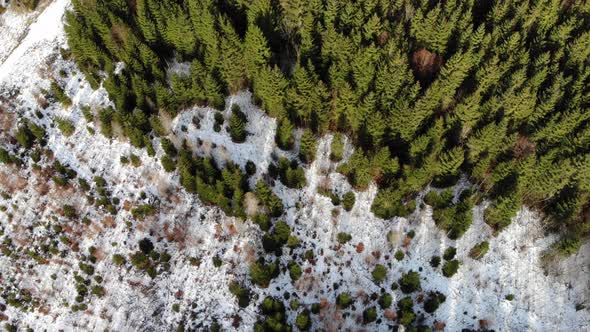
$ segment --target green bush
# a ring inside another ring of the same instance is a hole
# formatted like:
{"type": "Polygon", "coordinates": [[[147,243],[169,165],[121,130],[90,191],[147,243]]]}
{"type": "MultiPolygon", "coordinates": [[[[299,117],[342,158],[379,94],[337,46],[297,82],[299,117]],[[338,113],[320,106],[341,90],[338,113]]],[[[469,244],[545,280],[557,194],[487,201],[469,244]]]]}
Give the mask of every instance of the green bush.
{"type": "Polygon", "coordinates": [[[348,242],[352,239],[352,236],[350,234],[341,232],[337,234],[337,240],[340,244],[344,244],[348,242]]]}
{"type": "Polygon", "coordinates": [[[250,301],[250,296],[251,298],[250,291],[246,288],[241,286],[238,282],[234,281],[232,281],[229,285],[229,289],[230,293],[234,295],[238,300],[238,305],[243,308],[247,307],[249,305],[250,301]]]}
{"type": "Polygon", "coordinates": [[[316,151],[317,145],[317,139],[309,129],[305,129],[303,133],[300,144],[299,157],[303,163],[311,163],[315,158],[316,151]]]}
{"type": "Polygon", "coordinates": [[[377,283],[380,283],[384,281],[387,276],[387,271],[386,267],[380,264],[377,264],[374,269],[372,273],[373,280],[377,283]]]}
{"type": "Polygon", "coordinates": [[[335,162],[338,162],[342,160],[344,151],[344,138],[342,134],[338,133],[336,133],[331,143],[331,146],[330,159],[335,162]]]}
{"type": "Polygon", "coordinates": [[[363,322],[366,324],[370,323],[375,321],[377,317],[377,312],[376,307],[372,307],[365,309],[363,312],[363,322]]]}
{"type": "Polygon", "coordinates": [[[457,260],[449,260],[451,261],[446,261],[443,265],[442,269],[444,277],[452,277],[458,271],[460,264],[461,263],[457,260]]]}
{"type": "Polygon", "coordinates": [[[30,149],[33,145],[34,141],[34,137],[32,133],[27,125],[21,125],[18,129],[16,133],[15,137],[20,146],[21,146],[26,149],[30,149]]]}
{"type": "Polygon", "coordinates": [[[250,265],[249,272],[250,277],[253,283],[263,288],[267,288],[269,285],[271,280],[277,276],[279,272],[278,264],[275,262],[268,264],[259,261],[254,263],[250,265]]]}
{"type": "Polygon", "coordinates": [[[336,301],[336,303],[340,308],[345,309],[349,307],[353,302],[353,300],[349,293],[341,293],[337,296],[336,301]]]}
{"type": "Polygon", "coordinates": [[[303,331],[307,331],[310,329],[311,325],[311,321],[309,316],[309,312],[305,311],[299,313],[296,318],[295,321],[295,325],[299,330],[303,331]]]}
{"type": "Polygon", "coordinates": [[[430,261],[430,263],[431,267],[436,268],[440,265],[441,259],[441,257],[439,256],[433,256],[430,261]]]}
{"type": "Polygon", "coordinates": [[[456,255],[456,248],[454,247],[449,247],[447,248],[446,248],[444,253],[443,255],[443,259],[448,261],[449,260],[453,260],[456,255]]]}
{"type": "Polygon", "coordinates": [[[347,211],[351,211],[355,203],[355,196],[354,192],[350,191],[343,195],[342,202],[342,204],[345,210],[347,211]]]}
{"type": "Polygon", "coordinates": [[[68,137],[72,135],[75,131],[75,127],[72,121],[68,119],[60,117],[56,117],[55,120],[57,124],[58,129],[61,131],[64,136],[68,137]]]}
{"type": "Polygon", "coordinates": [[[387,293],[383,293],[379,300],[379,304],[382,309],[386,309],[390,307],[392,303],[393,298],[391,294],[387,293]]]}
{"type": "Polygon", "coordinates": [[[398,261],[400,261],[404,259],[405,255],[403,251],[401,250],[397,250],[395,254],[394,253],[394,258],[398,261]]]}
{"type": "Polygon", "coordinates": [[[289,274],[292,280],[294,281],[298,280],[301,276],[302,274],[302,270],[300,266],[296,263],[293,261],[291,261],[288,265],[289,270],[289,274]]]}
{"type": "Polygon", "coordinates": [[[92,110],[89,106],[82,106],[80,109],[84,117],[87,122],[93,122],[94,120],[94,114],[92,110]]]}
{"type": "Polygon", "coordinates": [[[398,283],[403,293],[408,294],[417,291],[421,289],[420,276],[418,272],[412,271],[407,272],[409,273],[404,273],[400,279],[399,279],[398,283]]]}
{"type": "Polygon", "coordinates": [[[118,254],[114,254],[112,258],[114,264],[118,266],[121,266],[125,264],[126,262],[126,261],[123,255],[118,254]]]}
{"type": "Polygon", "coordinates": [[[411,214],[415,208],[415,203],[411,202],[407,204],[404,204],[400,192],[396,190],[379,190],[371,206],[371,211],[378,217],[384,219],[390,219],[397,216],[400,217],[405,217],[411,214]]]}
{"type": "Polygon", "coordinates": [[[165,171],[171,173],[169,172],[174,172],[176,168],[176,165],[173,159],[171,159],[168,155],[164,155],[161,159],[161,163],[165,171]]]}
{"type": "Polygon", "coordinates": [[[403,297],[398,303],[398,319],[399,323],[407,327],[408,326],[413,323],[416,317],[413,308],[413,301],[411,297],[403,297]]]}
{"type": "Polygon", "coordinates": [[[256,166],[252,161],[248,160],[245,166],[246,174],[248,174],[250,176],[254,175],[256,172],[256,166]]]}
{"type": "Polygon", "coordinates": [[[161,141],[161,146],[162,148],[168,157],[173,158],[177,156],[178,152],[178,151],[172,142],[172,141],[167,138],[162,138],[161,141]]]}
{"type": "Polygon", "coordinates": [[[425,300],[424,304],[424,308],[425,312],[429,313],[433,313],[437,310],[441,303],[445,302],[446,298],[442,293],[438,292],[430,292],[427,299],[425,300]]]}
{"type": "Polygon", "coordinates": [[[67,96],[65,92],[56,82],[52,82],[50,88],[50,89],[56,100],[60,102],[63,106],[67,108],[71,106],[73,104],[72,103],[71,99],[67,96]]]}
{"type": "Polygon", "coordinates": [[[281,119],[278,123],[276,133],[275,140],[278,147],[283,150],[291,150],[294,144],[293,131],[294,127],[288,119],[281,119]]]}
{"type": "Polygon", "coordinates": [[[512,301],[514,300],[514,296],[513,294],[509,294],[505,296],[505,299],[508,301],[512,301]]]}
{"type": "Polygon", "coordinates": [[[237,143],[241,143],[245,142],[247,134],[246,128],[247,118],[245,114],[241,111],[239,105],[233,103],[231,110],[231,115],[229,119],[229,131],[233,142],[237,143]]]}
{"type": "Polygon", "coordinates": [[[489,242],[487,241],[483,241],[474,246],[470,251],[469,256],[474,259],[479,259],[481,258],[488,252],[489,248],[489,242]]]}
{"type": "Polygon", "coordinates": [[[295,161],[291,162],[288,159],[280,157],[278,164],[279,178],[281,182],[286,186],[290,188],[295,188],[299,189],[305,187],[306,183],[307,183],[304,170],[298,165],[295,161]]]}

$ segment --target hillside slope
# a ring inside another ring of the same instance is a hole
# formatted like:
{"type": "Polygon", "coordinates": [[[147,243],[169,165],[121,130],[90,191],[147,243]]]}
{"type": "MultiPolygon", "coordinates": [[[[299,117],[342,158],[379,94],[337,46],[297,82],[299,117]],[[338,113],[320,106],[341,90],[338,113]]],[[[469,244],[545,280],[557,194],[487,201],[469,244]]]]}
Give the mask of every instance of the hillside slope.
{"type": "MultiPolygon", "coordinates": [[[[420,272],[421,290],[411,295],[420,324],[455,331],[465,328],[504,331],[582,331],[590,326],[590,245],[585,245],[575,256],[548,262],[541,257],[557,238],[544,232],[543,222],[537,214],[523,207],[510,225],[497,235],[483,220],[484,203],[475,207],[473,224],[459,240],[451,240],[434,224],[431,207],[421,204],[423,195],[419,195],[417,208],[408,218],[379,219],[370,210],[378,189],[373,183],[365,192],[353,191],[343,175],[336,172],[337,166],[351,156],[353,147],[346,143],[345,160],[335,164],[329,157],[332,135],[326,135],[318,141],[316,161],[305,167],[306,187],[291,190],[277,180],[273,189],[287,210],[282,218],[299,240],[298,248],[285,249],[280,262],[298,261],[304,274],[294,283],[285,269],[265,288],[255,287],[248,278],[250,265],[262,251],[263,232],[253,223],[226,216],[219,208],[206,205],[180,185],[179,174],[165,172],[160,162],[165,153],[157,143],[155,157],[119,138],[109,139],[101,135],[98,121],[87,122],[81,109],[86,106],[97,108],[112,105],[104,89],[93,90],[72,61],[62,59],[59,48],[67,48],[62,17],[70,5],[68,0],[54,0],[42,8],[32,23],[12,12],[0,27],[0,44],[11,45],[9,55],[0,53],[0,146],[23,156],[24,165],[0,164],[0,207],[1,250],[0,263],[0,320],[9,325],[37,330],[142,331],[174,330],[179,326],[201,331],[218,324],[225,330],[250,331],[259,317],[259,304],[268,296],[300,301],[300,308],[287,311],[287,322],[295,323],[298,313],[320,302],[320,313],[311,315],[313,329],[387,330],[397,324],[395,303],[407,295],[391,286],[409,271],[420,272]],[[25,118],[45,129],[44,143],[34,147],[41,152],[36,163],[14,139],[25,118]],[[432,256],[442,256],[448,247],[455,247],[461,264],[456,275],[448,278],[430,264],[432,256]],[[351,211],[333,205],[330,199],[318,193],[318,188],[327,186],[340,195],[352,190],[357,198],[351,211]],[[148,274],[131,262],[141,240],[146,238],[155,246],[147,259],[153,268],[148,274]],[[389,309],[378,308],[375,322],[363,322],[363,310],[378,305],[374,298],[386,293],[391,293],[394,305],[389,309]],[[228,286],[235,280],[249,288],[253,294],[247,307],[241,308],[228,286]],[[43,94],[57,80],[73,103],[69,108],[43,94]],[[423,301],[431,291],[441,292],[447,298],[433,314],[425,313],[423,301]],[[489,241],[489,252],[478,261],[469,257],[470,250],[483,240],[489,241]],[[356,303],[346,310],[335,306],[337,296],[346,291],[354,297],[356,303]],[[54,181],[61,173],[55,162],[76,172],[63,186],[54,181]],[[371,275],[378,263],[389,268],[385,279],[377,284],[371,275]],[[56,122],[57,118],[69,119],[75,130],[68,137],[56,122]],[[118,213],[109,213],[106,208],[91,201],[110,198],[118,213]],[[138,156],[141,165],[122,164],[120,157],[138,156]],[[351,241],[338,243],[338,233],[349,233],[351,241]],[[142,215],[137,208],[148,205],[157,208],[142,215]],[[127,262],[118,264],[112,256],[121,254],[127,262]],[[401,261],[393,258],[398,250],[405,254],[401,261]],[[27,31],[22,39],[11,32],[27,31]],[[90,184],[86,190],[79,179],[90,184]]],[[[198,155],[212,155],[220,165],[232,161],[244,169],[249,159],[258,166],[251,183],[264,176],[275,156],[290,156],[275,146],[276,121],[252,104],[248,90],[227,97],[224,118],[230,118],[231,105],[238,104],[248,119],[246,142],[233,143],[226,129],[214,130],[215,109],[201,107],[189,108],[165,125],[179,147],[183,140],[198,155]]],[[[456,198],[468,183],[464,178],[453,188],[456,198]]]]}

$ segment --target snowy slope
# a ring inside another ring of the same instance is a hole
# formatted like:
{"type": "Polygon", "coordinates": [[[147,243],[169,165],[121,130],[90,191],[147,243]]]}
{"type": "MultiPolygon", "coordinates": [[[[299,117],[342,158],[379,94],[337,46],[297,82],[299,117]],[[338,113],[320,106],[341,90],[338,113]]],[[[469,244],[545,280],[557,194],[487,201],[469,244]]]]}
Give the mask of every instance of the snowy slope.
{"type": "MultiPolygon", "coordinates": [[[[301,263],[305,275],[293,285],[287,271],[274,280],[267,289],[252,287],[257,296],[247,308],[240,308],[228,289],[229,281],[238,280],[247,283],[248,265],[261,250],[261,231],[249,221],[243,222],[226,216],[216,208],[207,206],[179,186],[177,175],[164,172],[158,159],[162,150],[154,158],[122,141],[90,133],[87,127],[97,130],[95,123],[87,124],[81,113],[80,106],[101,107],[110,103],[104,90],[93,91],[72,63],[59,59],[59,47],[66,47],[63,29],[63,15],[70,2],[66,0],[53,0],[40,13],[26,14],[5,13],[0,26],[0,43],[8,46],[0,52],[0,96],[0,111],[44,125],[48,134],[47,148],[54,154],[41,162],[48,166],[55,159],[75,170],[80,178],[104,177],[113,196],[134,206],[149,202],[159,206],[158,214],[137,222],[124,207],[111,221],[105,211],[89,204],[77,185],[64,189],[51,184],[44,190],[41,185],[52,182],[29,163],[23,168],[0,165],[0,189],[11,194],[9,198],[0,197],[0,205],[9,207],[12,218],[0,211],[0,224],[3,230],[24,244],[40,242],[49,235],[45,224],[59,223],[68,226],[67,234],[77,246],[60,244],[64,257],[39,264],[21,258],[15,261],[0,255],[0,281],[4,288],[15,287],[28,290],[42,305],[26,313],[9,305],[2,315],[12,324],[37,330],[96,331],[173,330],[182,322],[191,324],[197,330],[203,330],[216,320],[227,330],[251,330],[256,318],[257,306],[267,294],[282,298],[284,291],[293,294],[306,307],[323,299],[329,304],[323,314],[314,318],[314,328],[359,330],[364,300],[370,303],[370,293],[381,294],[381,287],[372,281],[371,272],[377,263],[389,266],[390,271],[383,287],[387,289],[405,272],[421,270],[423,291],[437,290],[448,296],[433,317],[426,316],[425,323],[445,322],[447,332],[480,327],[480,320],[487,320],[490,328],[500,331],[581,331],[589,329],[590,315],[587,309],[576,310],[576,304],[590,304],[590,245],[584,246],[577,255],[546,265],[540,257],[556,238],[544,234],[541,218],[525,208],[505,230],[495,237],[483,220],[483,205],[474,208],[474,223],[466,234],[457,241],[450,241],[434,224],[430,207],[419,208],[409,219],[382,220],[372,214],[369,208],[377,190],[373,185],[365,192],[358,192],[355,207],[349,212],[342,210],[335,216],[329,199],[317,193],[318,184],[328,181],[339,194],[351,189],[343,176],[334,172],[336,165],[329,160],[330,134],[319,141],[317,159],[306,170],[308,186],[302,190],[288,189],[278,182],[275,190],[288,209],[284,219],[303,244],[290,256],[295,257],[312,248],[317,261],[301,263]],[[76,294],[74,278],[81,257],[92,245],[102,253],[95,266],[95,275],[103,276],[106,293],[102,298],[92,297],[87,310],[75,312],[71,310],[76,294]],[[113,254],[128,255],[137,250],[137,242],[145,236],[153,240],[157,250],[171,253],[170,269],[153,279],[129,266],[118,267],[110,260],[113,254]],[[41,88],[47,88],[53,78],[62,81],[74,105],[67,110],[55,102],[42,110],[35,98],[41,88]],[[428,264],[432,256],[441,255],[448,246],[455,246],[462,264],[457,275],[448,279],[428,264]],[[337,294],[347,290],[357,298],[357,304],[347,317],[332,305],[337,294]],[[92,220],[90,225],[68,222],[57,213],[65,203],[75,206],[78,212],[92,220]],[[66,138],[51,122],[55,116],[70,118],[76,126],[75,134],[66,138]],[[482,240],[490,241],[490,252],[478,262],[468,258],[469,249],[482,240]],[[140,157],[143,165],[137,167],[120,164],[120,157],[132,153],[140,157]],[[339,232],[351,233],[352,241],[339,246],[335,238],[339,232]],[[392,257],[399,248],[407,253],[400,263],[392,257]],[[404,246],[405,233],[415,230],[416,236],[404,246]],[[220,268],[213,265],[214,256],[224,261],[220,268]],[[396,241],[388,241],[388,232],[398,235],[396,241]],[[514,294],[514,301],[504,299],[507,294],[514,294]],[[68,74],[64,79],[58,74],[62,69],[68,74]],[[35,114],[36,110],[45,115],[40,120],[35,114]],[[199,264],[192,264],[191,258],[198,258],[199,264]],[[359,242],[365,248],[358,253],[359,242]],[[36,21],[26,28],[31,18],[36,21]]],[[[247,142],[240,144],[233,143],[224,128],[220,133],[213,132],[213,110],[205,108],[188,109],[172,121],[172,129],[179,141],[185,138],[198,154],[210,153],[220,162],[232,160],[242,167],[249,159],[257,164],[257,176],[262,176],[271,161],[272,154],[287,155],[274,146],[275,122],[251,104],[249,91],[228,98],[226,116],[232,103],[238,103],[249,119],[247,142]],[[200,128],[193,124],[193,116],[202,116],[200,128]],[[198,138],[206,143],[197,148],[198,138]]],[[[395,323],[383,317],[384,312],[379,308],[380,322],[366,326],[366,330],[387,330],[395,323]]],[[[392,291],[395,302],[404,296],[398,291],[392,291]]],[[[289,255],[282,255],[283,262],[290,260],[289,255]]]]}

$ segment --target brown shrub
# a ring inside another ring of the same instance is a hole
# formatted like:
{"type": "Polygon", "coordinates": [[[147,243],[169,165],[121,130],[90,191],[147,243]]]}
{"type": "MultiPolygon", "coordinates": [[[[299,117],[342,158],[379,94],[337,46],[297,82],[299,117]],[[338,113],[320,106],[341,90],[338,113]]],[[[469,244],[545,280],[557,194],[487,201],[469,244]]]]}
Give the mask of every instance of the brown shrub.
{"type": "Polygon", "coordinates": [[[535,153],[536,147],[536,145],[527,138],[529,137],[523,136],[519,136],[515,143],[514,142],[513,151],[515,158],[519,159],[523,159],[532,154],[535,153]]]}
{"type": "Polygon", "coordinates": [[[424,48],[422,48],[412,53],[412,67],[414,71],[415,76],[421,81],[428,81],[434,78],[440,69],[443,63],[443,59],[435,53],[431,52],[424,48]]]}

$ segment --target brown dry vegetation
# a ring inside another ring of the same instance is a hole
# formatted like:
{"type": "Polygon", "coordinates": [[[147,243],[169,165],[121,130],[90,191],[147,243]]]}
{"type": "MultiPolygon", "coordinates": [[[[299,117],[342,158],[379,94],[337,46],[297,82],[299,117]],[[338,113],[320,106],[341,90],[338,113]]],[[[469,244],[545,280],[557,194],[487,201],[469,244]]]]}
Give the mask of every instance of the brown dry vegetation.
{"type": "Polygon", "coordinates": [[[443,59],[435,53],[431,52],[424,48],[421,48],[413,53],[411,59],[412,63],[412,67],[415,75],[421,82],[428,81],[432,80],[436,75],[440,69],[443,63],[443,59]]]}

